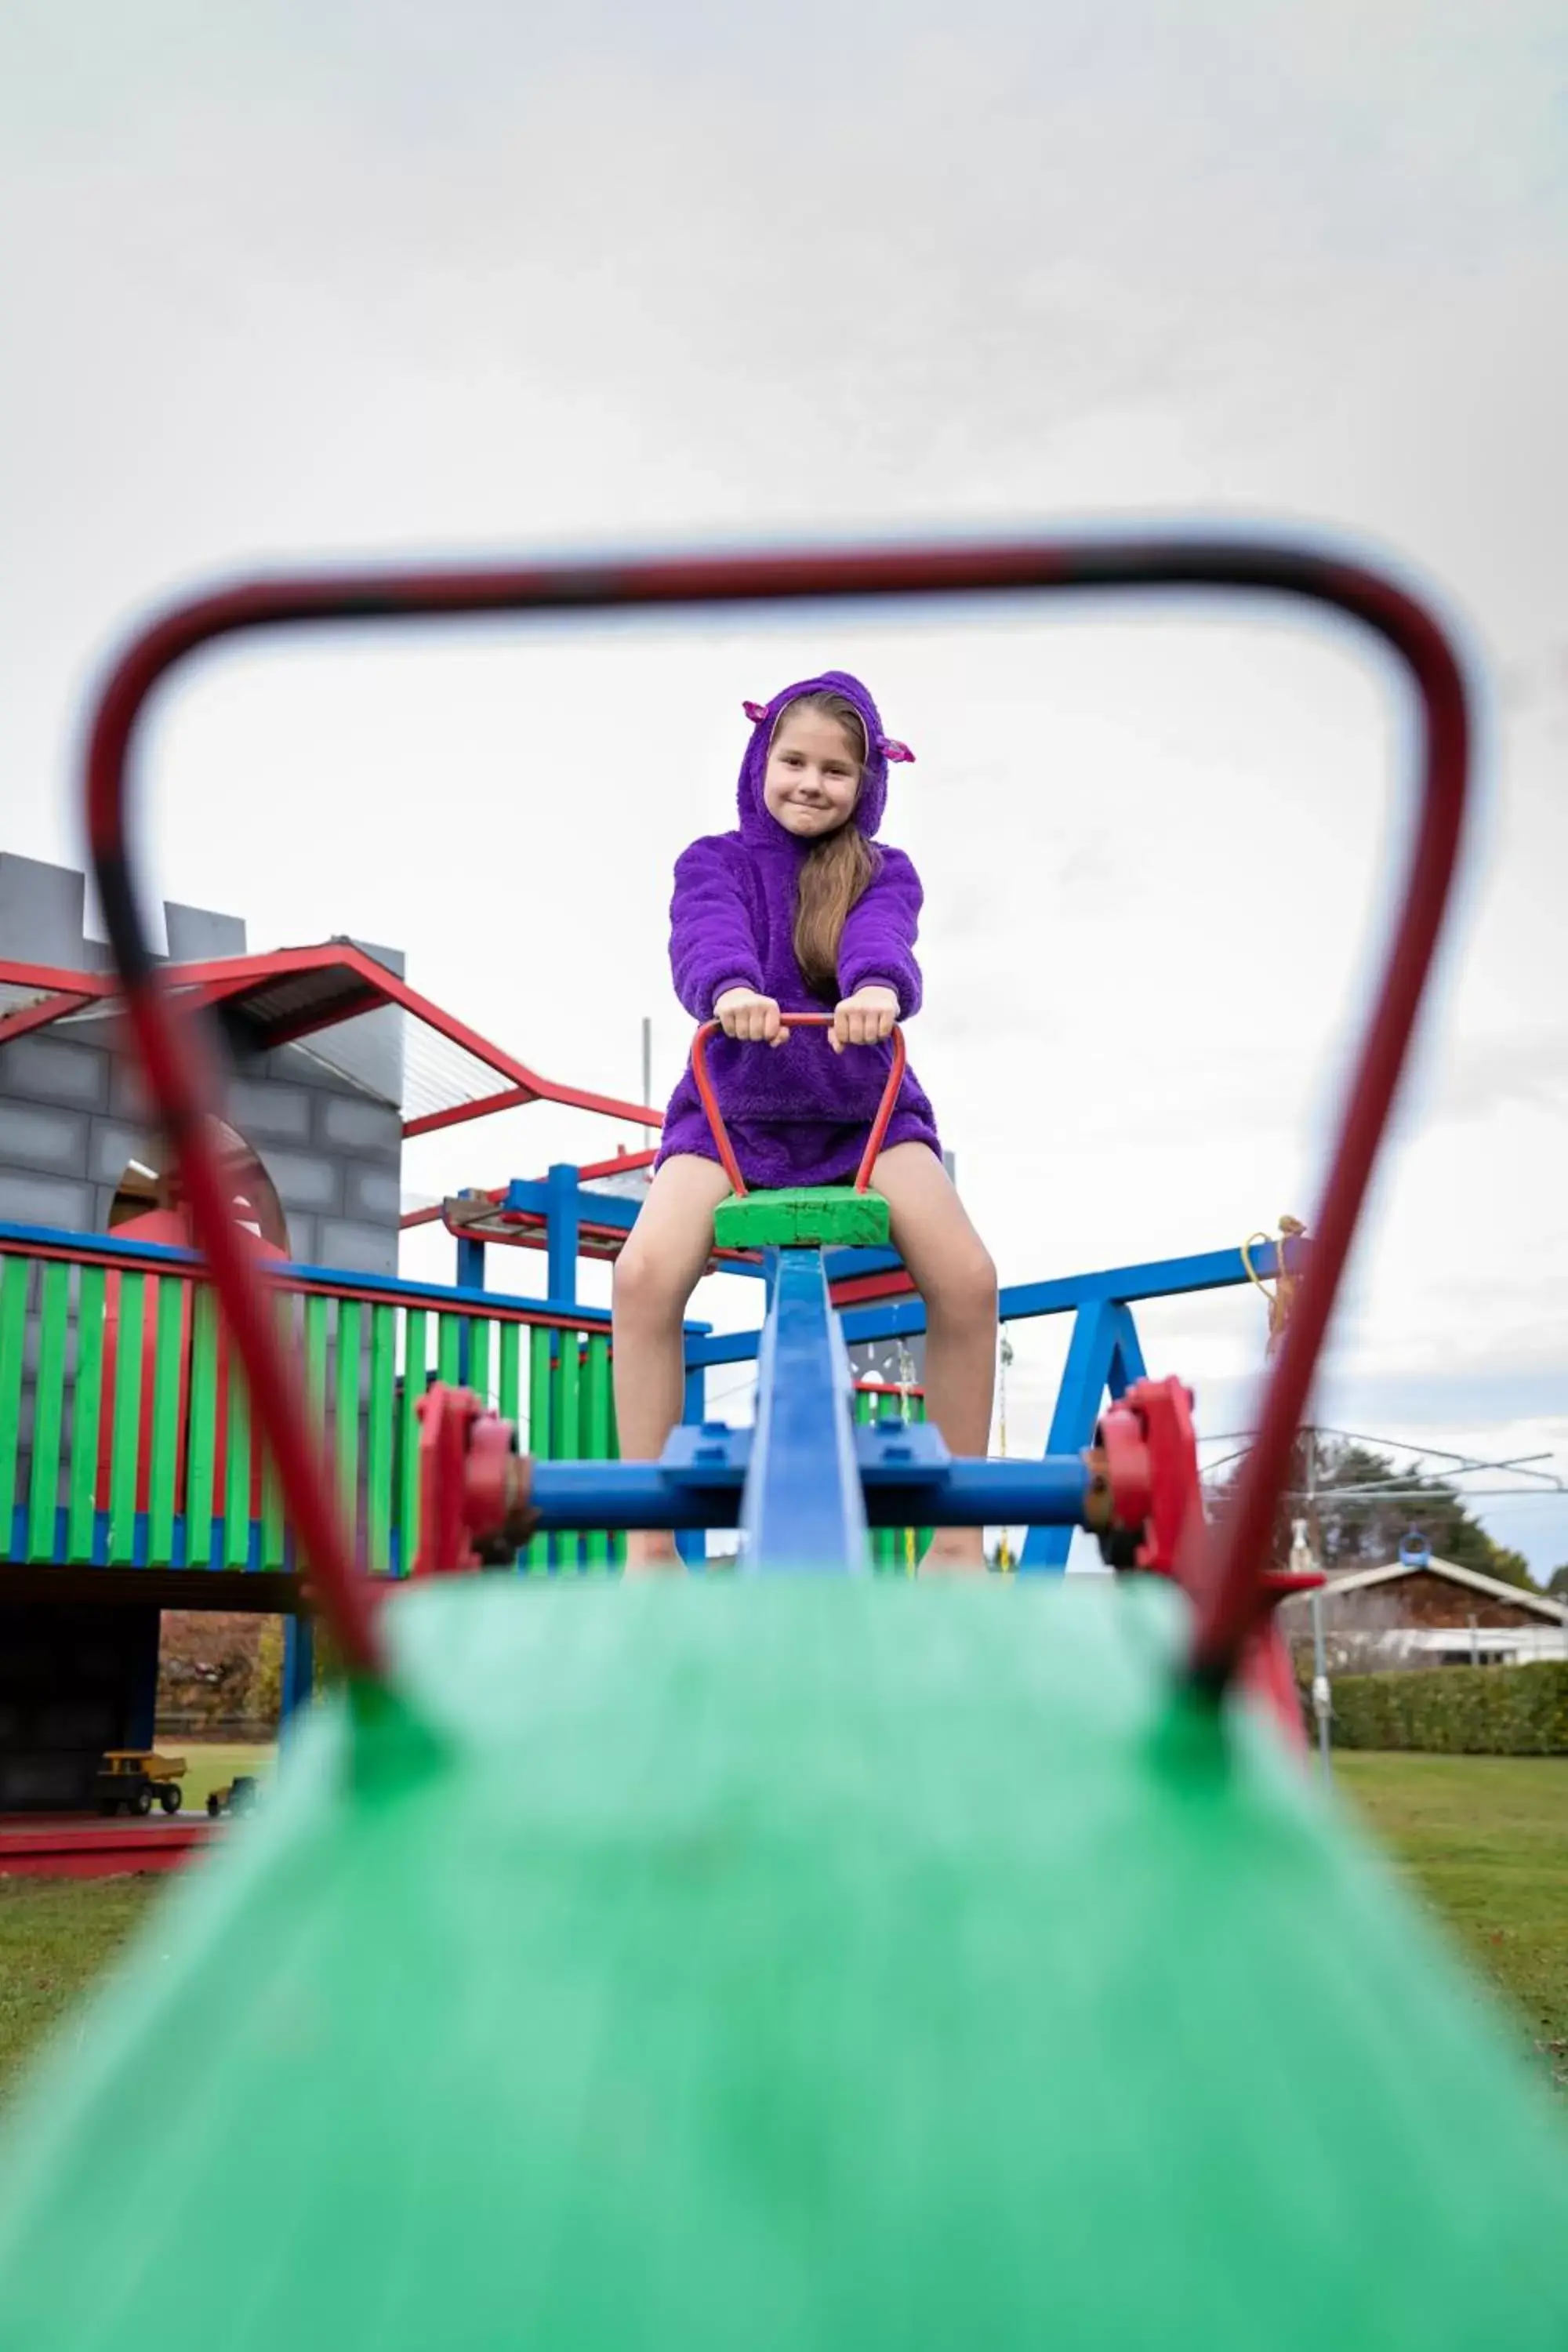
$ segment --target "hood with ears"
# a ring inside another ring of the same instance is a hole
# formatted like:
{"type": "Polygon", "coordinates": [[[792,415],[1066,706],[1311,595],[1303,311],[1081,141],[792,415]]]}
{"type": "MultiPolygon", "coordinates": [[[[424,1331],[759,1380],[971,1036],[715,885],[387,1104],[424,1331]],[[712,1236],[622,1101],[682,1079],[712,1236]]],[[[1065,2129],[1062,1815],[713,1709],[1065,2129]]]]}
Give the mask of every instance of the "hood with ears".
{"type": "Polygon", "coordinates": [[[878,709],[867,687],[848,673],[828,672],[782,688],[764,705],[748,701],[744,707],[753,727],[740,772],[737,797],[741,833],[751,840],[791,838],[766,809],[763,788],[769,750],[778,717],[792,702],[811,692],[834,692],[849,701],[858,712],[865,730],[867,751],[853,822],[865,836],[876,835],[886,807],[889,764],[913,760],[906,745],[885,735],[878,709]]]}

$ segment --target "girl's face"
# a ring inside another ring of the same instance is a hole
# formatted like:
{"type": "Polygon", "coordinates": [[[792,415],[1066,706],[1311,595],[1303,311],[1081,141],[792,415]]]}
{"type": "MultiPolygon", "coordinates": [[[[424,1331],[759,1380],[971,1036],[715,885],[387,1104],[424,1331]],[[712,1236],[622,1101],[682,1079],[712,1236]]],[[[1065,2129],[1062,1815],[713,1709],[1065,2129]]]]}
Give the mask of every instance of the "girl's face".
{"type": "Polygon", "coordinates": [[[853,812],[861,781],[860,748],[841,721],[810,706],[793,708],[783,714],[773,737],[763,780],[763,799],[768,811],[788,832],[801,838],[820,838],[843,825],[853,812]]]}

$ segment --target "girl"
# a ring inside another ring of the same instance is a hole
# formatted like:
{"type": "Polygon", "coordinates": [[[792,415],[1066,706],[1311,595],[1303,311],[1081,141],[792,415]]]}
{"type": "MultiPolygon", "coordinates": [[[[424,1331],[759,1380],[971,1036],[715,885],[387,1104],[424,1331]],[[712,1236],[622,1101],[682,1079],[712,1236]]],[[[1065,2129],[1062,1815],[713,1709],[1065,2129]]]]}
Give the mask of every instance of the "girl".
{"type": "MultiPolygon", "coordinates": [[[[913,756],[885,735],[870,693],[854,677],[833,671],[744,707],[753,729],[739,775],[739,830],[695,841],[676,864],[670,955],[677,995],[695,1021],[719,1020],[724,1033],[709,1049],[712,1081],[747,1184],[761,1189],[845,1182],[857,1168],[890,1064],[890,1030],[920,1011],[922,982],[913,953],[922,888],[907,856],[874,843],[886,802],[888,765],[913,756]],[[786,1031],[781,1013],[833,1011],[831,1029],[786,1031]]],[[[653,1183],[615,1271],[614,1382],[623,1456],[657,1459],[683,1407],[683,1313],[713,1249],[713,1211],[731,1192],[689,1069],[668,1106],[653,1183]]],[[[945,1174],[930,1102],[907,1071],[873,1181],[889,1205],[893,1239],[925,1301],[927,1412],[953,1454],[984,1454],[989,1442],[996,1322],[995,1270],[945,1174]]],[[[933,1567],[982,1568],[981,1529],[939,1531],[926,1559],[933,1567]]],[[[630,1570],[680,1567],[671,1536],[632,1536],[627,1548],[630,1570]]]]}

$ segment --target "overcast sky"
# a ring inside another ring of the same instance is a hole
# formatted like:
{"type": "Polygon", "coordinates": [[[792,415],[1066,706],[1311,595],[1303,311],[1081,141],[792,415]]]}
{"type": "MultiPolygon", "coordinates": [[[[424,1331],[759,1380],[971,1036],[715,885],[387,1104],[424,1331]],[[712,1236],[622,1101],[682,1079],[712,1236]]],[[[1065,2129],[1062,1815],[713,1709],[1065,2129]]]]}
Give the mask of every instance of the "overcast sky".
{"type": "MultiPolygon", "coordinates": [[[[1568,21],[1555,0],[1474,7],[1387,0],[1131,0],[660,6],[149,0],[134,9],[11,3],[0,16],[0,518],[5,536],[0,848],[77,862],[76,734],[94,668],[151,597],[250,565],[1198,518],[1301,523],[1386,552],[1436,586],[1463,633],[1483,689],[1487,770],[1461,918],[1333,1349],[1321,1419],[1418,1443],[1568,1458],[1568,21]]],[[[896,772],[888,828],[925,875],[927,1005],[910,1045],[1005,1281],[1226,1244],[1315,1203],[1325,1130],[1411,797],[1403,686],[1353,634],[1229,603],[1037,607],[357,637],[220,656],[168,698],[146,764],[147,869],[165,896],[245,914],[256,947],[349,932],[404,947],[413,982],[552,1076],[635,1095],[645,1011],[665,1093],[685,1046],[665,957],[668,866],[689,836],[727,822],[749,697],[828,664],[863,673],[919,764],[896,772]]],[[[1142,1318],[1152,1365],[1193,1378],[1209,1431],[1236,1427],[1264,1332],[1257,1297],[1233,1291],[1142,1318]]],[[[613,1128],[536,1109],[409,1149],[406,1182],[428,1194],[613,1149],[613,1128]]],[[[1008,1443],[1041,1444],[1066,1329],[1020,1326],[1008,1443]]],[[[1544,1573],[1568,1556],[1568,1501],[1491,1501],[1487,1523],[1544,1573]]],[[[703,1309],[733,1324],[755,1297],[724,1281],[703,1309]]]]}

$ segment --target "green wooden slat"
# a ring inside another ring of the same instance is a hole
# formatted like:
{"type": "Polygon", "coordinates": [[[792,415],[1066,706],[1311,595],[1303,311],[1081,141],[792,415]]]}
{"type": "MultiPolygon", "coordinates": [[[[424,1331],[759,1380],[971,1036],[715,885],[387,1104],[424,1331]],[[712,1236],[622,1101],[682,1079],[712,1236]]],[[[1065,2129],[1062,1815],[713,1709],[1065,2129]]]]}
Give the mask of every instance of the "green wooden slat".
{"type": "Polygon", "coordinates": [[[457,1386],[461,1384],[462,1318],[456,1315],[440,1315],[437,1324],[437,1378],[444,1384],[457,1386]]]}
{"type": "Polygon", "coordinates": [[[269,1447],[262,1446],[259,1567],[266,1571],[282,1570],[286,1559],[286,1523],[281,1486],[269,1447]]]}
{"type": "MultiPolygon", "coordinates": [[[[610,1370],[608,1337],[601,1334],[589,1337],[582,1401],[582,1442],[585,1457],[595,1462],[610,1459],[610,1370]]],[[[597,1529],[587,1534],[584,1558],[589,1568],[604,1568],[610,1560],[609,1532],[597,1529]]]]}
{"type": "MultiPolygon", "coordinates": [[[[612,1354],[609,1409],[609,1459],[617,1461],[621,1458],[613,1374],[614,1370],[612,1354]]],[[[616,1530],[611,1534],[611,1557],[613,1564],[624,1568],[626,1549],[626,1531],[616,1530]]]]}
{"type": "MultiPolygon", "coordinates": [[[[580,1336],[574,1329],[558,1333],[552,1425],[556,1433],[556,1458],[575,1460],[582,1457],[581,1408],[582,1371],[580,1336]]],[[[555,1538],[554,1554],[557,1566],[577,1567],[582,1538],[574,1531],[555,1538]]]]}
{"type": "Polygon", "coordinates": [[[69,1496],[67,1550],[72,1563],[91,1560],[97,1508],[98,1454],[101,1405],[106,1275],[102,1267],[83,1267],[80,1274],[78,1305],[77,1362],[72,1395],[72,1423],[69,1462],[69,1496]]]}
{"type": "MultiPolygon", "coordinates": [[[[507,1321],[500,1325],[498,1330],[498,1408],[500,1417],[519,1426],[521,1420],[520,1369],[521,1326],[507,1321]]],[[[520,1439],[526,1451],[532,1452],[531,1437],[524,1441],[520,1428],[520,1439]]]]}
{"type": "Polygon", "coordinates": [[[6,1256],[0,1278],[0,1556],[10,1556],[22,1396],[26,1312],[31,1261],[18,1256],[6,1256]]]}
{"type": "MultiPolygon", "coordinates": [[[[45,1562],[54,1559],[69,1303],[70,1267],[64,1260],[46,1263],[43,1271],[40,1309],[38,1367],[35,1381],[35,1409],[26,1539],[26,1559],[45,1562]]],[[[7,1511],[5,1524],[7,1535],[11,1514],[7,1511]]]]}
{"type": "Polygon", "coordinates": [[[226,1471],[224,1499],[224,1565],[229,1568],[246,1568],[248,1559],[251,1486],[251,1437],[248,1399],[236,1350],[230,1349],[227,1360],[227,1401],[226,1471]]]}
{"type": "Polygon", "coordinates": [[[142,1376],[142,1347],[145,1276],[125,1273],[120,1280],[109,1505],[108,1563],[122,1566],[132,1562],[139,1465],[142,1376]]]}
{"type": "MultiPolygon", "coordinates": [[[[281,1487],[270,1446],[261,1445],[261,1514],[259,1567],[266,1570],[281,1570],[286,1560],[286,1527],[281,1487]]],[[[286,1359],[291,1358],[294,1342],[294,1300],[285,1294],[275,1300],[278,1339],[286,1359]]]]}
{"type": "Polygon", "coordinates": [[[401,1574],[410,1574],[417,1541],[419,1491],[417,1402],[426,1391],[427,1366],[427,1315],[424,1309],[409,1309],[405,1318],[404,1387],[399,1418],[401,1454],[398,1517],[401,1574]]]}
{"type": "Polygon", "coordinates": [[[491,1324],[487,1318],[476,1318],[470,1320],[470,1339],[468,1384],[486,1402],[489,1402],[489,1374],[491,1324]]]}
{"type": "Polygon", "coordinates": [[[352,1544],[357,1533],[359,1437],[363,1314],[360,1301],[340,1300],[338,1307],[336,1336],[334,1456],[339,1505],[352,1544]]]}
{"type": "Polygon", "coordinates": [[[371,1375],[366,1438],[367,1544],[372,1572],[385,1573],[389,1568],[393,1505],[396,1310],[392,1306],[374,1305],[371,1315],[371,1375]]]}
{"type": "Polygon", "coordinates": [[[184,1309],[188,1294],[185,1283],[170,1276],[157,1279],[156,1329],[153,1392],[151,1402],[151,1454],[148,1507],[148,1565],[172,1565],[176,1500],[184,1309]]]}
{"type": "Polygon", "coordinates": [[[581,1418],[582,1362],[580,1339],[578,1333],[568,1330],[558,1333],[552,1408],[552,1428],[555,1433],[554,1459],[582,1459],[581,1418]]]}
{"type": "MultiPolygon", "coordinates": [[[[321,1451],[325,1452],[329,1299],[322,1294],[309,1294],[303,1299],[303,1390],[306,1416],[312,1439],[321,1451]]],[[[304,1570],[310,1563],[302,1552],[297,1565],[304,1570]]]]}
{"type": "Polygon", "coordinates": [[[195,1288],[185,1504],[186,1539],[185,1564],[203,1567],[211,1563],[217,1411],[216,1370],[216,1307],[211,1286],[203,1282],[195,1288]]]}
{"type": "Polygon", "coordinates": [[[305,1401],[312,1433],[320,1439],[324,1433],[328,1347],[328,1298],[319,1293],[305,1297],[303,1313],[304,1328],[305,1401]]]}
{"type": "MultiPolygon", "coordinates": [[[[555,1459],[552,1444],[553,1433],[551,1360],[552,1334],[548,1327],[538,1325],[531,1327],[529,1352],[529,1452],[539,1460],[555,1459]]],[[[543,1534],[533,1537],[525,1549],[526,1563],[531,1571],[547,1569],[552,1556],[552,1539],[543,1534]]]]}

